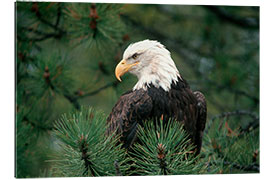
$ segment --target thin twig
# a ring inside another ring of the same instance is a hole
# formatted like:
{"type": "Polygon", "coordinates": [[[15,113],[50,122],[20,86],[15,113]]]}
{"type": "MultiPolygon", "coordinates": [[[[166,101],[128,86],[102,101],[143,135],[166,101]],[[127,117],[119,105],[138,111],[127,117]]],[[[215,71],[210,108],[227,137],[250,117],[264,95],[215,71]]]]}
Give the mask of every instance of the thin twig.
{"type": "Polygon", "coordinates": [[[72,105],[73,103],[74,108],[78,110],[80,110],[80,105],[76,97],[69,94],[64,94],[64,96],[72,105]]]}
{"type": "Polygon", "coordinates": [[[231,116],[240,115],[247,115],[256,120],[259,120],[259,117],[252,112],[245,110],[235,110],[237,111],[228,112],[224,112],[213,117],[212,120],[215,119],[217,119],[231,116]]]}
{"type": "MultiPolygon", "coordinates": [[[[224,161],[223,164],[228,166],[231,165],[232,165],[233,168],[246,171],[248,172],[252,171],[259,172],[260,170],[259,165],[255,163],[249,164],[251,165],[246,165],[246,166],[238,164],[234,162],[224,161]]],[[[208,164],[208,166],[214,165],[218,165],[214,162],[210,162],[206,164],[208,164]]]]}
{"type": "Polygon", "coordinates": [[[24,122],[31,125],[32,127],[45,131],[51,131],[57,129],[53,126],[46,126],[40,125],[36,123],[29,120],[28,117],[24,116],[22,120],[24,122]]]}
{"type": "Polygon", "coordinates": [[[255,120],[251,122],[244,128],[240,127],[240,134],[242,134],[246,132],[249,132],[253,130],[258,128],[259,126],[259,120],[255,120]]]}
{"type": "Polygon", "coordinates": [[[205,129],[205,133],[207,133],[215,119],[225,118],[227,117],[234,116],[238,116],[245,115],[250,116],[253,120],[253,122],[259,122],[259,118],[255,113],[245,110],[235,110],[237,111],[228,112],[224,112],[220,114],[216,115],[211,118],[209,123],[207,127],[205,129]]]}
{"type": "Polygon", "coordinates": [[[213,6],[201,6],[215,14],[220,20],[228,22],[242,28],[248,28],[258,30],[259,28],[259,23],[258,19],[253,18],[251,21],[251,19],[243,18],[238,17],[234,15],[231,15],[228,13],[223,9],[219,7],[213,6]]]}
{"type": "Polygon", "coordinates": [[[50,38],[58,38],[62,35],[60,35],[56,33],[48,33],[50,34],[45,34],[45,35],[41,37],[37,37],[29,38],[29,37],[25,39],[21,38],[20,39],[20,40],[28,42],[31,41],[39,42],[50,38]]]}
{"type": "Polygon", "coordinates": [[[82,95],[78,95],[76,96],[66,93],[65,92],[64,96],[78,111],[80,109],[80,105],[78,101],[79,99],[95,95],[104,90],[110,87],[115,86],[118,84],[118,81],[113,81],[115,82],[111,82],[93,91],[86,93],[82,95]]]}
{"type": "Polygon", "coordinates": [[[259,165],[255,163],[249,164],[251,165],[245,165],[247,166],[242,165],[232,162],[224,161],[224,164],[227,165],[232,165],[234,168],[246,171],[252,171],[259,172],[260,170],[259,165]]]}
{"type": "Polygon", "coordinates": [[[122,174],[120,170],[119,165],[117,160],[114,161],[114,165],[116,172],[117,177],[118,176],[122,176],[122,174]]]}
{"type": "Polygon", "coordinates": [[[32,32],[38,35],[47,35],[47,33],[43,32],[31,27],[20,27],[21,30],[26,31],[32,32]]]}
{"type": "Polygon", "coordinates": [[[245,96],[246,97],[252,100],[253,100],[254,103],[258,104],[259,102],[259,98],[256,97],[251,95],[248,93],[242,90],[235,89],[227,85],[224,85],[218,84],[215,82],[209,79],[207,79],[207,83],[208,81],[211,85],[211,86],[215,87],[219,90],[226,89],[230,91],[239,95],[245,96]]]}
{"type": "Polygon", "coordinates": [[[50,27],[59,32],[64,33],[65,33],[65,31],[59,28],[57,23],[56,25],[55,25],[46,20],[47,19],[42,18],[42,16],[38,16],[38,18],[41,22],[50,27]]]}
{"type": "Polygon", "coordinates": [[[113,81],[115,82],[111,82],[93,91],[89,92],[77,97],[78,99],[90,96],[92,96],[100,92],[101,91],[106,89],[112,86],[116,86],[118,83],[118,81],[113,81]]]}
{"type": "Polygon", "coordinates": [[[60,21],[61,15],[61,5],[59,2],[58,6],[57,11],[57,16],[55,24],[53,24],[45,19],[43,17],[40,13],[40,11],[38,16],[35,17],[37,17],[39,21],[55,30],[55,32],[53,33],[47,33],[40,31],[37,30],[32,28],[27,28],[23,27],[23,29],[27,29],[28,31],[33,32],[39,35],[42,35],[42,37],[33,38],[21,39],[24,41],[42,41],[51,38],[59,38],[67,32],[58,27],[60,21]]]}
{"type": "Polygon", "coordinates": [[[55,26],[58,27],[60,21],[62,10],[61,3],[56,4],[58,5],[57,12],[57,17],[56,21],[55,26]]]}

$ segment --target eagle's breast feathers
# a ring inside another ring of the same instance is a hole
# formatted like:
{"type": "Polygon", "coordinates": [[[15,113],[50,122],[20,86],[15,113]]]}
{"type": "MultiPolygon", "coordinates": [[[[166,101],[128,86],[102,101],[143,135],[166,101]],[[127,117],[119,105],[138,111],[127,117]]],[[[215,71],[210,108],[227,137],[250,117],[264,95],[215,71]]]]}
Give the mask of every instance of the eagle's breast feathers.
{"type": "Polygon", "coordinates": [[[190,135],[192,142],[197,146],[198,152],[201,145],[202,134],[205,126],[206,116],[206,104],[203,94],[197,91],[193,93],[187,84],[184,80],[179,80],[177,84],[173,84],[171,90],[167,92],[161,88],[157,88],[151,84],[147,90],[139,89],[141,90],[130,91],[122,95],[112,110],[112,111],[107,120],[109,127],[107,131],[108,133],[116,131],[121,135],[121,140],[127,149],[136,139],[136,131],[138,125],[147,120],[157,120],[163,117],[163,121],[166,121],[171,118],[183,123],[186,130],[190,135]]]}

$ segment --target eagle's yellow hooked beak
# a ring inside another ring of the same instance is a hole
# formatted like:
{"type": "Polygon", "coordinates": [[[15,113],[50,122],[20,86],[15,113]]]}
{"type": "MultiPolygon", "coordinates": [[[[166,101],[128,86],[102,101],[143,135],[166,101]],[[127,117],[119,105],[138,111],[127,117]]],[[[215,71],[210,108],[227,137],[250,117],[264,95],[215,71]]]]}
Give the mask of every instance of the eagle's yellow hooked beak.
{"type": "Polygon", "coordinates": [[[121,82],[121,81],[120,77],[125,74],[125,73],[129,71],[130,68],[138,64],[140,62],[136,62],[132,64],[127,64],[126,60],[124,58],[123,61],[122,59],[116,67],[115,70],[115,75],[117,79],[121,82]]]}

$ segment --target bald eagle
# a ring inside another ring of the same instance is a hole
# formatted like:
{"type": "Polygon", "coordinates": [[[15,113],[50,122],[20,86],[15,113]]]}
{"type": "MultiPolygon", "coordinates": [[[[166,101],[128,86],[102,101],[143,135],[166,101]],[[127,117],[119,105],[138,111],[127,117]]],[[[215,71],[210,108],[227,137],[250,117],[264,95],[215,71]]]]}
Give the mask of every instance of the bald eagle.
{"type": "Polygon", "coordinates": [[[136,133],[138,125],[142,125],[144,121],[151,120],[156,120],[162,118],[165,123],[169,119],[174,119],[184,124],[184,128],[188,133],[192,143],[196,146],[196,155],[200,152],[202,141],[203,132],[205,127],[207,110],[206,107],[206,101],[204,96],[200,91],[192,92],[188,84],[183,78],[176,67],[174,62],[171,57],[170,53],[162,44],[157,41],[151,40],[143,40],[129,45],[125,51],[124,50],[123,58],[115,68],[115,75],[118,80],[121,81],[120,77],[128,72],[137,76],[138,80],[133,89],[123,94],[113,108],[107,119],[108,128],[107,133],[109,134],[115,131],[119,135],[124,147],[128,148],[137,140],[136,133]]]}

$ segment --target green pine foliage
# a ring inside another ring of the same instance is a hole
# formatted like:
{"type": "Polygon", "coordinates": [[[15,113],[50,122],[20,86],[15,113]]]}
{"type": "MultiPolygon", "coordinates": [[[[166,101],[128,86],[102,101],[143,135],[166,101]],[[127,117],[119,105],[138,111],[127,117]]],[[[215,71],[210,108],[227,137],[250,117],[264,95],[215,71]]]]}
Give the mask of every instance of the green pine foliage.
{"type": "Polygon", "coordinates": [[[133,166],[137,174],[142,175],[170,175],[193,174],[199,174],[203,172],[203,163],[198,161],[199,156],[195,157],[193,153],[194,148],[189,139],[188,140],[188,135],[184,130],[182,125],[178,122],[170,120],[165,124],[161,119],[158,126],[152,121],[149,121],[143,124],[145,125],[139,127],[137,136],[140,143],[136,143],[132,149],[130,154],[133,158],[134,164],[133,166]]]}
{"type": "Polygon", "coordinates": [[[117,46],[121,42],[124,31],[124,25],[119,16],[121,5],[115,4],[97,4],[85,5],[78,3],[74,3],[69,5],[63,10],[66,16],[65,18],[69,19],[69,23],[67,29],[70,34],[70,36],[76,45],[84,45],[79,48],[89,48],[91,54],[97,54],[102,56],[104,48],[106,48],[110,53],[110,49],[117,46]]]}
{"type": "Polygon", "coordinates": [[[210,130],[205,133],[201,153],[195,157],[194,151],[194,147],[184,129],[182,124],[171,119],[165,124],[161,119],[157,122],[153,121],[147,121],[137,128],[137,140],[131,148],[127,150],[122,148],[118,137],[114,135],[105,136],[106,124],[104,115],[91,109],[83,108],[83,110],[69,115],[65,115],[56,123],[54,133],[57,144],[57,150],[49,161],[53,163],[51,173],[55,176],[75,177],[86,176],[146,175],[171,175],[194,174],[239,173],[254,173],[259,172],[259,146],[257,132],[252,132],[245,134],[231,129],[228,124],[227,117],[220,122],[216,121],[206,124],[212,126],[210,130]]]}
{"type": "Polygon", "coordinates": [[[53,176],[68,177],[95,176],[140,175],[168,175],[191,174],[197,174],[205,172],[205,163],[199,159],[199,156],[194,157],[193,150],[194,148],[189,139],[187,133],[183,130],[183,126],[178,122],[171,120],[166,125],[160,120],[160,126],[153,121],[144,122],[144,125],[139,127],[138,134],[138,140],[131,149],[127,150],[122,148],[118,137],[113,134],[106,136],[106,126],[104,114],[95,111],[91,108],[84,108],[80,111],[68,115],[64,115],[60,120],[56,122],[53,137],[56,138],[56,151],[49,161],[53,164],[51,172],[53,176]]]}
{"type": "Polygon", "coordinates": [[[16,122],[16,130],[17,128],[16,135],[16,174],[20,174],[22,176],[26,176],[31,173],[30,167],[25,165],[30,165],[29,158],[29,152],[28,151],[32,136],[31,133],[31,125],[29,124],[25,124],[23,121],[23,112],[19,112],[21,113],[17,113],[16,122]]]}
{"type": "Polygon", "coordinates": [[[25,81],[25,90],[35,94],[33,95],[37,97],[42,97],[43,95],[54,96],[54,93],[63,94],[69,94],[73,86],[72,79],[70,76],[70,69],[71,67],[68,60],[67,55],[62,54],[59,52],[46,52],[46,54],[42,53],[36,56],[35,61],[36,61],[35,65],[31,66],[31,69],[29,69],[28,74],[32,79],[25,81]],[[44,81],[40,81],[40,77],[44,77],[44,81]]]}
{"type": "Polygon", "coordinates": [[[217,173],[245,173],[247,172],[252,173],[259,172],[259,140],[258,131],[252,131],[248,133],[239,130],[239,128],[231,129],[230,126],[230,122],[228,117],[219,119],[221,121],[215,121],[211,123],[207,123],[212,125],[206,129],[206,133],[207,132],[204,136],[204,143],[202,149],[202,154],[205,158],[208,165],[208,170],[217,173]]]}
{"type": "Polygon", "coordinates": [[[99,112],[96,112],[91,109],[83,108],[82,111],[68,115],[64,115],[55,125],[56,130],[53,132],[53,136],[57,139],[56,143],[58,147],[56,148],[57,150],[55,159],[50,161],[53,162],[53,168],[56,176],[65,177],[99,176],[115,176],[124,173],[125,169],[129,169],[125,163],[126,159],[126,155],[125,151],[118,142],[119,138],[113,134],[107,137],[105,134],[106,128],[105,115],[99,112]]]}
{"type": "MultiPolygon", "coordinates": [[[[48,154],[53,153],[51,147],[49,146],[51,141],[49,131],[52,128],[48,125],[48,121],[43,122],[47,116],[39,121],[34,117],[32,116],[33,112],[21,106],[17,111],[16,122],[16,139],[15,143],[16,147],[16,163],[15,168],[16,166],[15,172],[17,177],[20,178],[41,177],[42,169],[46,169],[48,165],[47,161],[49,158],[48,154]],[[41,166],[40,162],[43,162],[41,166]]],[[[45,174],[43,175],[46,177],[49,175],[45,174]]]]}

